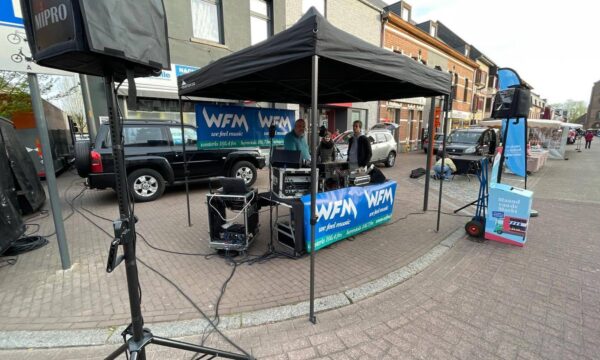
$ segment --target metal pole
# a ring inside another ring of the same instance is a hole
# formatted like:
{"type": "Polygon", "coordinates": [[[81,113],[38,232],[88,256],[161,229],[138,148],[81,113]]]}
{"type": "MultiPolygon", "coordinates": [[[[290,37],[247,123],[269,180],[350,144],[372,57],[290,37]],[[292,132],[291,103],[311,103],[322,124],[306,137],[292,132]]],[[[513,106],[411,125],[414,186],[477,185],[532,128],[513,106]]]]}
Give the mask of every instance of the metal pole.
{"type": "Polygon", "coordinates": [[[185,184],[186,196],[187,209],[188,225],[190,228],[192,225],[191,220],[190,207],[189,194],[188,173],[186,155],[186,144],[184,130],[184,122],[182,105],[181,96],[179,96],[180,123],[182,135],[183,157],[184,180],[185,184]]]}
{"type": "Polygon", "coordinates": [[[501,183],[501,177],[503,169],[504,162],[506,150],[506,143],[508,134],[508,130],[510,122],[509,118],[506,119],[506,124],[502,140],[502,149],[501,156],[499,161],[499,165],[497,179],[497,183],[501,183]]]}
{"type": "Polygon", "coordinates": [[[434,125],[435,110],[436,104],[436,97],[433,97],[430,99],[431,103],[429,116],[428,123],[428,134],[429,142],[428,149],[426,159],[426,172],[424,196],[423,211],[428,211],[428,199],[430,183],[430,174],[431,170],[430,168],[431,160],[433,155],[434,147],[434,133],[433,129],[434,125]]]}
{"type": "Polygon", "coordinates": [[[310,306],[309,321],[316,325],[316,317],[314,313],[314,301],[315,251],[316,221],[317,223],[316,208],[317,184],[318,180],[316,173],[317,164],[316,149],[318,141],[317,121],[318,113],[318,62],[319,58],[317,55],[313,55],[312,62],[312,90],[311,94],[312,98],[311,121],[312,128],[311,165],[311,198],[310,221],[311,227],[310,246],[311,250],[310,261],[310,306]]]}
{"type": "MultiPolygon", "coordinates": [[[[135,221],[131,211],[130,202],[127,184],[127,175],[125,165],[124,152],[124,148],[122,144],[122,121],[120,117],[117,113],[117,101],[114,89],[114,83],[112,71],[107,70],[104,79],[104,85],[107,98],[108,112],[110,123],[112,146],[115,174],[115,182],[120,218],[120,222],[126,222],[129,231],[128,238],[123,240],[124,259],[125,265],[131,317],[132,321],[132,333],[133,341],[139,343],[143,338],[143,320],[140,302],[140,293],[139,282],[136,259],[136,242],[135,221]]],[[[143,347],[137,355],[139,359],[145,359],[145,351],[143,347]]]]}
{"type": "Polygon", "coordinates": [[[85,117],[88,131],[89,138],[93,141],[96,137],[97,131],[92,102],[89,88],[89,84],[87,76],[83,74],[79,74],[80,82],[85,113],[85,117]]]}
{"type": "Polygon", "coordinates": [[[525,127],[524,134],[525,139],[524,143],[524,147],[523,152],[524,150],[524,157],[525,163],[524,161],[525,169],[525,181],[524,186],[525,184],[525,189],[527,189],[527,182],[528,178],[527,169],[527,155],[528,135],[528,128],[527,117],[525,117],[524,120],[524,129],[525,127]]]}
{"type": "MultiPolygon", "coordinates": [[[[442,154],[442,159],[441,166],[443,171],[444,165],[444,161],[446,154],[445,152],[446,148],[446,141],[448,129],[448,114],[452,107],[452,102],[453,100],[451,96],[446,95],[444,98],[444,114],[443,131],[442,154]]],[[[441,214],[441,209],[443,189],[443,181],[445,180],[440,180],[440,184],[438,198],[437,222],[436,227],[436,232],[439,231],[441,214]]]]}
{"type": "Polygon", "coordinates": [[[59,194],[58,195],[54,165],[54,160],[52,156],[47,124],[45,116],[36,73],[28,73],[28,79],[31,96],[32,105],[41,144],[45,173],[54,223],[62,266],[63,270],[69,269],[71,265],[67,241],[65,233],[59,194]]]}

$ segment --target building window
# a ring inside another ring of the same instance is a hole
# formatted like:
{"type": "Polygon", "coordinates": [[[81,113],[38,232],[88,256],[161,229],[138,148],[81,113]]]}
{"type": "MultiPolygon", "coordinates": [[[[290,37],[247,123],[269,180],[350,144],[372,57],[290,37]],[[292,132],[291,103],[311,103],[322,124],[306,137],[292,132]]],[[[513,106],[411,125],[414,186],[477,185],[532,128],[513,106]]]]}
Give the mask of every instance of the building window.
{"type": "Polygon", "coordinates": [[[410,9],[407,7],[402,7],[402,12],[401,17],[404,21],[409,22],[410,18],[410,9]]]}
{"type": "Polygon", "coordinates": [[[325,0],[302,0],[302,14],[306,13],[311,7],[315,7],[317,11],[324,16],[326,15],[325,12],[325,0]]]}
{"type": "Polygon", "coordinates": [[[600,120],[600,111],[597,112],[596,120],[600,120]]]}
{"type": "Polygon", "coordinates": [[[468,93],[469,81],[466,77],[465,79],[465,85],[463,97],[464,102],[467,102],[468,93]]]}
{"type": "Polygon", "coordinates": [[[437,32],[436,30],[437,30],[435,25],[431,24],[430,27],[430,31],[429,31],[431,36],[436,38],[437,32]]]}
{"type": "Polygon", "coordinates": [[[222,33],[222,21],[221,0],[191,0],[192,17],[193,27],[193,37],[210,41],[223,44],[222,33]]]}
{"type": "Polygon", "coordinates": [[[272,2],[264,0],[250,0],[250,8],[251,16],[250,20],[251,30],[251,44],[253,45],[267,39],[269,37],[273,35],[272,22],[272,2]]]}

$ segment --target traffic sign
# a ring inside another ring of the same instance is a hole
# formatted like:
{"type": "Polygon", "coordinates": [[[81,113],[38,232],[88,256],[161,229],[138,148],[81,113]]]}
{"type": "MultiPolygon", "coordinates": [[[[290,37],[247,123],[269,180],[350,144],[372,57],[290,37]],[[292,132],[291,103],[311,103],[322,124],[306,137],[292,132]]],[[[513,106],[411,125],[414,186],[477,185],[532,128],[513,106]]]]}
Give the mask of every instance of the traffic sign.
{"type": "Polygon", "coordinates": [[[11,71],[72,76],[73,74],[65,71],[39,66],[33,62],[26,36],[19,0],[0,0],[0,46],[3,50],[0,54],[0,71],[11,71]]]}
{"type": "Polygon", "coordinates": [[[0,0],[0,25],[5,26],[20,28],[24,28],[22,14],[19,0],[0,0]]]}

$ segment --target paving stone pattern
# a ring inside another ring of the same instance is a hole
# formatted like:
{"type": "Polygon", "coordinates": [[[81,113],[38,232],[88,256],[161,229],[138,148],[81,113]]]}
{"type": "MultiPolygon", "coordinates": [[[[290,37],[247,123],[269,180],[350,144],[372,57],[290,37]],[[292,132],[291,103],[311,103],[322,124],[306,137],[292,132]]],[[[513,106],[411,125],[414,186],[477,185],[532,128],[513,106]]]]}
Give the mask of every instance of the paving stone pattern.
{"type": "MultiPolygon", "coordinates": [[[[600,254],[598,211],[600,198],[594,190],[587,191],[588,178],[598,178],[600,169],[579,166],[599,157],[595,150],[571,155],[571,161],[550,161],[538,176],[534,206],[540,213],[539,217],[531,220],[528,243],[522,248],[491,242],[477,242],[463,238],[436,263],[411,279],[385,292],[345,307],[318,314],[318,322],[315,326],[303,318],[226,332],[234,341],[260,359],[563,359],[598,359],[600,352],[600,254]],[[542,184],[557,179],[545,177],[549,174],[568,185],[560,190],[542,184]],[[581,193],[590,194],[584,199],[579,199],[581,193]],[[578,192],[571,198],[569,192],[578,192]]],[[[113,350],[114,345],[85,348],[5,351],[0,353],[0,357],[11,359],[71,359],[78,358],[101,359],[113,350]]],[[[191,359],[193,354],[150,346],[147,354],[149,359],[191,359]]],[[[222,339],[213,335],[206,345],[222,348],[233,349],[222,339]]],[[[195,336],[182,339],[198,343],[199,338],[195,336]]]]}
{"type": "MultiPolygon", "coordinates": [[[[0,270],[0,330],[54,330],[88,328],[106,328],[107,332],[130,321],[129,306],[124,267],[120,265],[111,275],[105,272],[107,253],[111,239],[103,230],[112,235],[110,219],[117,218],[116,196],[112,190],[88,190],[82,193],[82,179],[72,173],[64,173],[58,179],[61,196],[84,214],[75,213],[66,220],[65,225],[73,269],[62,272],[55,236],[50,237],[50,245],[19,257],[17,264],[0,270]],[[99,226],[94,226],[84,215],[99,226]]],[[[424,215],[412,215],[406,220],[372,230],[318,252],[316,264],[316,297],[336,294],[381,277],[409,263],[433,248],[459,225],[461,218],[449,217],[443,221],[439,234],[434,232],[435,214],[431,212],[424,215]]],[[[309,257],[296,260],[276,259],[264,263],[239,266],[220,305],[220,314],[232,314],[308,301],[309,289],[309,257]]],[[[151,245],[171,251],[198,254],[213,254],[208,245],[205,195],[209,189],[207,184],[193,185],[190,197],[193,227],[188,227],[183,186],[169,189],[159,201],[135,204],[135,212],[140,218],[136,228],[151,245]]],[[[222,285],[233,269],[222,258],[172,254],[154,250],[138,236],[138,258],[173,280],[207,313],[212,314],[222,285]]],[[[182,295],[156,274],[139,264],[143,314],[147,323],[180,320],[197,319],[199,314],[182,295]]],[[[382,168],[388,177],[399,181],[393,221],[409,213],[422,211],[423,185],[408,179],[408,172],[425,160],[421,156],[408,156],[391,169],[382,168]]],[[[251,254],[264,254],[269,238],[269,211],[261,212],[261,231],[250,250],[251,254]]],[[[40,224],[39,234],[53,233],[52,216],[34,218],[27,222],[40,224]]],[[[258,186],[262,191],[267,188],[268,172],[260,171],[258,186]]],[[[73,212],[68,202],[63,202],[63,216],[68,216],[73,212]]]]}

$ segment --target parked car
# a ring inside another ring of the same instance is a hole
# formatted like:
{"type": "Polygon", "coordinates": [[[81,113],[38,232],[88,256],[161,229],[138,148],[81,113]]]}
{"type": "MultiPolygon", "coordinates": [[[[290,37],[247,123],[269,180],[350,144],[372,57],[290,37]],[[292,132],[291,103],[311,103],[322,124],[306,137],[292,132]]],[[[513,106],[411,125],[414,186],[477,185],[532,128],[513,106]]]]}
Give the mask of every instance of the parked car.
{"type": "MultiPolygon", "coordinates": [[[[123,128],[124,147],[128,185],[131,193],[136,201],[154,201],[162,195],[166,186],[179,183],[184,180],[183,153],[181,125],[176,122],[165,121],[125,120],[123,128]]],[[[188,165],[188,180],[193,181],[218,176],[228,176],[242,178],[248,186],[253,184],[257,177],[257,168],[265,167],[265,157],[256,149],[226,149],[200,150],[196,149],[197,137],[196,128],[187,124],[184,129],[186,142],[186,158],[188,165]]],[[[81,141],[76,143],[76,156],[75,165],[80,176],[86,178],[90,188],[102,189],[115,187],[115,177],[109,124],[101,124],[95,142],[90,146],[89,142],[81,141]]]]}
{"type": "Polygon", "coordinates": [[[399,125],[395,123],[389,122],[379,122],[381,123],[377,123],[371,127],[370,131],[379,130],[386,130],[393,134],[394,136],[394,132],[399,128],[399,125]]]}
{"type": "MultiPolygon", "coordinates": [[[[383,163],[386,167],[390,167],[394,166],[397,153],[397,144],[390,132],[386,130],[371,130],[366,135],[371,144],[372,152],[372,158],[370,163],[383,163]]],[[[351,129],[344,132],[334,139],[335,144],[338,149],[338,159],[347,160],[348,142],[353,133],[351,129]]]]}
{"type": "MultiPolygon", "coordinates": [[[[433,152],[435,155],[437,153],[437,149],[442,145],[443,141],[443,137],[444,137],[442,133],[437,133],[434,135],[434,139],[433,152]]],[[[428,151],[429,141],[428,137],[423,140],[423,150],[426,154],[428,151]]]]}
{"type": "MultiPolygon", "coordinates": [[[[495,129],[488,128],[466,128],[453,130],[448,137],[446,143],[446,153],[450,155],[493,155],[498,143],[498,136],[495,129]]],[[[438,151],[442,152],[442,146],[441,143],[438,147],[438,151]]]]}

